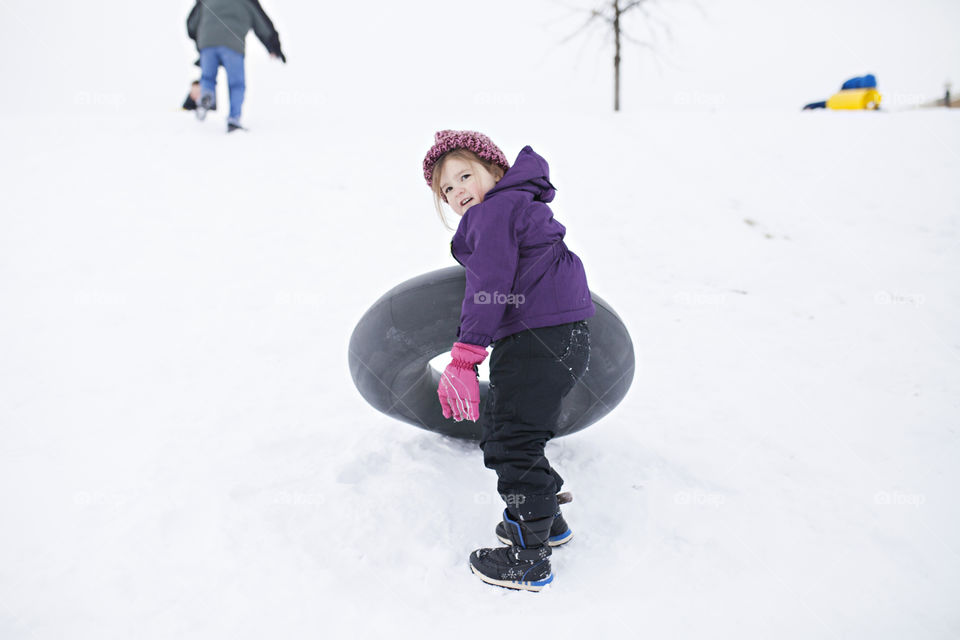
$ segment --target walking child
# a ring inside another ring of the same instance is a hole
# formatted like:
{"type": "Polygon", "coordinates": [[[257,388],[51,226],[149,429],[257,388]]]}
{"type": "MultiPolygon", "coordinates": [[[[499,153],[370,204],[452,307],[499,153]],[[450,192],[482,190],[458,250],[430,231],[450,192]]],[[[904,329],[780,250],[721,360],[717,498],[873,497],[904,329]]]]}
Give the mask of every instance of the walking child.
{"type": "Polygon", "coordinates": [[[582,262],[564,243],[565,227],[555,219],[548,205],[555,195],[546,161],[526,145],[511,166],[501,150],[486,136],[477,132],[444,130],[435,134],[435,143],[423,161],[425,181],[432,188],[438,210],[446,203],[461,219],[450,246],[454,258],[466,268],[466,286],[457,338],[437,391],[445,418],[480,420],[485,466],[497,471],[499,492],[506,506],[494,533],[507,547],[477,549],[468,558],[472,571],[486,583],[509,588],[538,591],[553,580],[550,559],[553,547],[569,542],[572,534],[560,511],[557,496],[564,480],[543,455],[546,442],[555,435],[562,401],[586,371],[590,354],[589,331],[585,320],[595,314],[582,262]],[[479,384],[476,366],[485,360],[490,345],[489,388],[483,412],[479,417],[479,384]]]}
{"type": "Polygon", "coordinates": [[[201,93],[195,112],[198,119],[203,120],[209,110],[215,109],[215,92],[217,75],[220,65],[225,68],[229,85],[230,109],[226,127],[228,133],[242,128],[241,117],[246,85],[244,63],[246,34],[252,28],[272,57],[281,59],[285,64],[286,58],[282,51],[278,33],[257,0],[198,0],[187,18],[188,37],[195,40],[200,56],[201,77],[200,81],[201,93]]]}

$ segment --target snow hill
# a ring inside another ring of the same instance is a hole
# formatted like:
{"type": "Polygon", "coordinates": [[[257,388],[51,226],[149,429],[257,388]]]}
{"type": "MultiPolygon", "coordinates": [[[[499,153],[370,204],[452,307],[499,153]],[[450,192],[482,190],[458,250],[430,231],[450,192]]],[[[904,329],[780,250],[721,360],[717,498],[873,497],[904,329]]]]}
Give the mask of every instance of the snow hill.
{"type": "MultiPolygon", "coordinates": [[[[507,632],[555,637],[750,638],[953,638],[960,635],[960,507],[957,502],[960,408],[960,237],[960,112],[899,109],[878,113],[799,113],[811,90],[753,110],[727,102],[607,113],[606,103],[542,101],[535,87],[464,70],[465,92],[442,92],[431,75],[432,44],[455,36],[426,26],[438,7],[385,5],[363,23],[382,43],[362,48],[359,74],[306,30],[308,14],[326,35],[338,29],[314,7],[263,3],[282,33],[290,65],[271,64],[252,36],[248,40],[248,133],[224,134],[221,111],[202,124],[175,110],[193,70],[181,30],[189,5],[143,7],[115,2],[65,9],[37,60],[11,66],[11,75],[45,98],[33,114],[15,99],[1,112],[0,285],[0,638],[489,637],[507,632]],[[512,156],[528,143],[550,161],[558,194],[554,209],[586,267],[591,287],[617,308],[634,338],[639,367],[629,396],[606,420],[547,448],[576,498],[565,512],[577,538],[554,555],[555,583],[540,595],[492,589],[469,574],[469,551],[491,543],[501,507],[479,449],[390,420],[369,408],[351,385],[345,350],[354,324],[379,295],[404,279],[451,264],[448,233],[436,217],[418,166],[435,130],[446,127],[483,129],[512,156]],[[53,73],[45,82],[24,73],[31,67],[53,73]],[[404,101],[402,68],[416,90],[404,101]],[[101,40],[85,30],[111,25],[101,40]]],[[[6,54],[36,35],[39,5],[3,6],[6,54]]],[[[498,21],[457,8],[446,20],[490,30],[498,21]]],[[[953,8],[930,2],[923,15],[951,17],[953,8]]],[[[582,67],[563,91],[586,90],[582,67]]],[[[853,74],[832,69],[823,92],[853,74]]],[[[893,24],[900,15],[886,7],[877,25],[893,24]]]]}

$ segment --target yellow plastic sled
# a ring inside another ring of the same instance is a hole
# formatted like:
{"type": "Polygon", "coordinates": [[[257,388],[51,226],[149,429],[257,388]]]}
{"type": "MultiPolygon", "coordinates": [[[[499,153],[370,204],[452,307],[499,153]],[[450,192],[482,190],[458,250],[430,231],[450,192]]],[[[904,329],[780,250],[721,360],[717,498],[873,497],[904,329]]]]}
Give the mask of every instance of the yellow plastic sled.
{"type": "Polygon", "coordinates": [[[829,98],[826,102],[826,107],[830,109],[851,110],[861,110],[865,109],[872,110],[878,109],[880,105],[882,97],[880,93],[874,88],[863,88],[859,89],[853,89],[841,90],[829,98]]]}

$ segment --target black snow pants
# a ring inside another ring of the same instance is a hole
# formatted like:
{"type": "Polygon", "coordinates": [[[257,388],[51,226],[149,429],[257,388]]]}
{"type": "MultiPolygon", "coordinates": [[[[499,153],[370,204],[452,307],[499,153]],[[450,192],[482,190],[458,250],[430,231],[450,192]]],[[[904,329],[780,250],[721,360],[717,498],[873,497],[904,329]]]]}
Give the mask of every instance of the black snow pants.
{"type": "Polygon", "coordinates": [[[561,402],[587,370],[590,352],[589,331],[585,320],[561,325],[525,330],[495,341],[490,359],[490,385],[481,417],[482,438],[480,444],[484,454],[485,466],[496,471],[498,476],[498,490],[512,516],[524,521],[554,516],[558,509],[556,495],[564,480],[551,466],[544,455],[544,448],[547,441],[554,436],[561,411],[561,402]]]}

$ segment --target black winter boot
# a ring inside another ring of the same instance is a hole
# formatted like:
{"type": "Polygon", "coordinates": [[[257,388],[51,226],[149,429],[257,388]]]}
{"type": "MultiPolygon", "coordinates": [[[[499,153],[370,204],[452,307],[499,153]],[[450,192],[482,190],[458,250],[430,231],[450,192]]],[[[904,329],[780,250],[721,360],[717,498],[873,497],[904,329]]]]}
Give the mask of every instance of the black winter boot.
{"type": "MultiPolygon", "coordinates": [[[[563,517],[562,513],[559,509],[554,517],[547,542],[550,547],[557,547],[567,543],[572,539],[573,534],[563,517]]],[[[496,525],[495,532],[498,539],[503,543],[507,545],[517,544],[516,540],[512,539],[503,521],[496,525]]]]}
{"type": "Polygon", "coordinates": [[[551,548],[547,543],[550,533],[553,517],[536,520],[520,521],[511,517],[507,510],[504,510],[504,531],[508,531],[512,546],[493,549],[486,548],[475,550],[470,557],[471,570],[483,581],[496,586],[520,590],[539,591],[554,580],[550,563],[551,548]]]}

